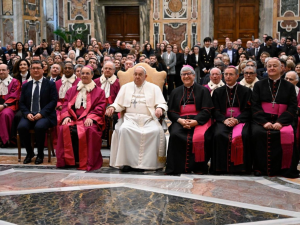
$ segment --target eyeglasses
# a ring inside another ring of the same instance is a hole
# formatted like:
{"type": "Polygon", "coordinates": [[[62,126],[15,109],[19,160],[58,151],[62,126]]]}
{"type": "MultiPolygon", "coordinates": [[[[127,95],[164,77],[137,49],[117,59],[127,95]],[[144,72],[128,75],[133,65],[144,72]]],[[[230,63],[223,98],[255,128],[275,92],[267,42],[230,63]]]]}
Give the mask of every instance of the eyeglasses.
{"type": "Polygon", "coordinates": [[[213,65],[216,67],[222,67],[224,65],[213,65]]]}
{"type": "Polygon", "coordinates": [[[181,74],[181,76],[189,76],[193,74],[191,73],[184,73],[186,74],[181,74]]]}
{"type": "Polygon", "coordinates": [[[251,75],[251,76],[255,74],[254,72],[245,72],[244,75],[251,75]]]}

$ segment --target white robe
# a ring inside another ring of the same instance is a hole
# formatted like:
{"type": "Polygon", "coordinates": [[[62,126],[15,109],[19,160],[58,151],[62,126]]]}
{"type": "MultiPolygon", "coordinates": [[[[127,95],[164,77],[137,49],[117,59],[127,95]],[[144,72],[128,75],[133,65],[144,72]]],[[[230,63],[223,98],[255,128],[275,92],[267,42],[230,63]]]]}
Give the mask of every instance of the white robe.
{"type": "Polygon", "coordinates": [[[115,130],[112,136],[110,162],[110,166],[118,168],[125,165],[134,168],[154,170],[155,169],[163,168],[165,164],[164,162],[160,162],[160,157],[165,157],[166,151],[166,141],[163,129],[155,116],[155,109],[158,107],[163,108],[166,112],[168,108],[161,91],[159,87],[149,82],[145,82],[142,88],[137,88],[133,81],[122,86],[113,105],[117,112],[125,111],[124,117],[120,118],[115,127],[115,130]],[[135,108],[133,102],[135,99],[137,102],[135,108]]]}

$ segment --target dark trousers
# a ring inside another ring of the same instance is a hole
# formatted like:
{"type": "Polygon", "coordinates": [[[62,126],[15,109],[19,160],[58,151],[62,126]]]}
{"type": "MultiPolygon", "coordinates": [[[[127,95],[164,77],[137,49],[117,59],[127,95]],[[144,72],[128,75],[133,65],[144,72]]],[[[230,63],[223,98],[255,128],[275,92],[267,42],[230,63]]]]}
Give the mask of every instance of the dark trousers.
{"type": "Polygon", "coordinates": [[[175,74],[170,74],[172,75],[167,75],[168,83],[168,94],[169,96],[174,88],[175,75],[176,76],[175,74]]]}
{"type": "Polygon", "coordinates": [[[45,136],[46,132],[51,126],[51,125],[50,121],[46,118],[41,118],[40,120],[36,121],[30,121],[26,118],[22,118],[18,126],[18,130],[20,137],[20,139],[23,145],[26,149],[28,155],[33,154],[33,150],[31,144],[31,135],[28,131],[34,128],[36,145],[38,149],[38,156],[42,158],[44,157],[44,150],[45,136]]]}

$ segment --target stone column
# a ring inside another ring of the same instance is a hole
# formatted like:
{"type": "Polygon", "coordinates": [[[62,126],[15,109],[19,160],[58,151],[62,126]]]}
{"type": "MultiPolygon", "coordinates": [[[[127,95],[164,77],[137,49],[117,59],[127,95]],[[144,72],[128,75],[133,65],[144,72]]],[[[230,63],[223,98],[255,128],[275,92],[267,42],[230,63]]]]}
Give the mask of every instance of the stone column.
{"type": "Polygon", "coordinates": [[[23,18],[23,12],[22,8],[24,3],[23,4],[23,0],[21,4],[19,0],[15,0],[13,1],[14,15],[14,41],[19,41],[24,42],[25,40],[24,26],[25,26],[23,18]]]}
{"type": "Polygon", "coordinates": [[[196,40],[202,42],[202,40],[206,37],[213,37],[214,29],[214,23],[213,4],[213,0],[202,0],[201,3],[201,10],[200,17],[201,15],[200,26],[201,31],[200,34],[200,40],[196,40]]]}
{"type": "Polygon", "coordinates": [[[273,30],[273,14],[274,0],[262,0],[260,1],[259,24],[259,39],[262,41],[263,34],[267,34],[272,36],[273,30]]]}

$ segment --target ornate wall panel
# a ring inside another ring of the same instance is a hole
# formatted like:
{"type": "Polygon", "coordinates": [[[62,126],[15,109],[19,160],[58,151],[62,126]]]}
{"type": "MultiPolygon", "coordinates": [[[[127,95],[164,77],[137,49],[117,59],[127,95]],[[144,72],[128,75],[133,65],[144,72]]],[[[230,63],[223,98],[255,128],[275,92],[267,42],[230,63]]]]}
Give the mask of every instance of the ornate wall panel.
{"type": "Polygon", "coordinates": [[[3,25],[3,44],[11,44],[14,39],[14,34],[13,23],[14,23],[12,19],[3,19],[2,23],[3,25]]]}
{"type": "Polygon", "coordinates": [[[91,0],[68,0],[68,20],[91,20],[91,0]]]}
{"type": "Polygon", "coordinates": [[[86,37],[83,41],[84,43],[88,43],[89,39],[90,41],[91,35],[91,24],[83,23],[76,23],[72,24],[69,24],[69,27],[68,27],[70,31],[75,31],[76,34],[83,35],[85,37],[86,37]]]}
{"type": "Polygon", "coordinates": [[[25,34],[25,38],[26,42],[31,39],[35,43],[40,43],[41,40],[40,39],[41,25],[39,21],[35,21],[35,22],[29,20],[25,20],[24,22],[25,34]]]}
{"type": "Polygon", "coordinates": [[[300,40],[300,0],[275,0],[274,5],[275,6],[274,11],[273,22],[274,32],[274,36],[279,39],[284,36],[285,37],[289,36],[296,40],[299,44],[300,40]]]}
{"type": "Polygon", "coordinates": [[[23,4],[23,11],[25,16],[39,17],[41,16],[40,11],[40,0],[22,0],[24,1],[23,4]]]}
{"type": "Polygon", "coordinates": [[[191,47],[198,42],[197,38],[199,38],[201,21],[199,19],[199,14],[201,9],[201,5],[198,0],[152,0],[151,3],[151,15],[152,15],[150,23],[150,38],[151,36],[150,43],[154,46],[158,43],[162,42],[164,39],[168,41],[172,44],[176,44],[181,47],[181,51],[187,46],[191,47]]]}
{"type": "Polygon", "coordinates": [[[2,15],[13,15],[13,0],[5,0],[3,1],[2,2],[2,15]]]}
{"type": "Polygon", "coordinates": [[[187,46],[187,24],[177,23],[171,23],[169,24],[164,24],[164,39],[169,41],[172,44],[176,44],[177,46],[181,46],[182,50],[183,49],[187,46]]]}

